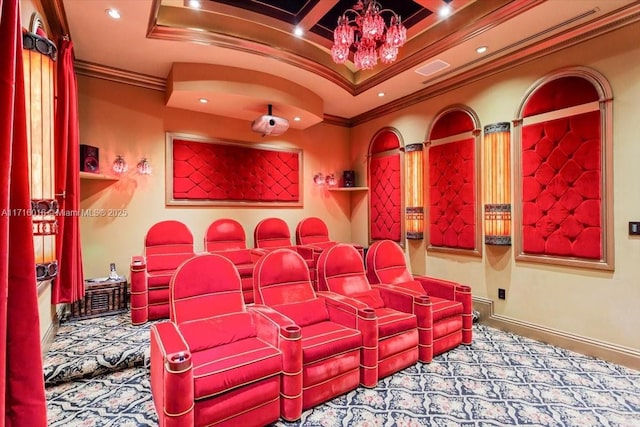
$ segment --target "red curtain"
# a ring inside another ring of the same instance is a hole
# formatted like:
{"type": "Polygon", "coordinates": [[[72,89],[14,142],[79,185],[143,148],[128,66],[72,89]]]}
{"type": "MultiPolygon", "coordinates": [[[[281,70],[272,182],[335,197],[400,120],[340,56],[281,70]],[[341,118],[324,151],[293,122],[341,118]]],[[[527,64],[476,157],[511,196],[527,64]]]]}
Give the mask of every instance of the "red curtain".
{"type": "Polygon", "coordinates": [[[27,147],[26,118],[23,62],[19,2],[14,0],[0,0],[0,92],[0,395],[0,413],[4,414],[0,426],[46,426],[47,422],[43,372],[42,366],[33,238],[31,217],[26,214],[30,208],[29,161],[27,147]]]}
{"type": "MultiPolygon", "coordinates": [[[[59,50],[57,74],[57,100],[55,114],[55,184],[56,194],[65,194],[60,200],[59,206],[62,212],[79,212],[79,188],[79,133],[77,87],[76,77],[73,66],[73,43],[69,40],[62,39],[59,45],[59,50]]],[[[60,215],[58,219],[58,232],[56,242],[56,257],[59,265],[58,274],[52,294],[52,303],[71,303],[84,297],[84,283],[79,224],[79,217],[75,215],[60,215]]]]}

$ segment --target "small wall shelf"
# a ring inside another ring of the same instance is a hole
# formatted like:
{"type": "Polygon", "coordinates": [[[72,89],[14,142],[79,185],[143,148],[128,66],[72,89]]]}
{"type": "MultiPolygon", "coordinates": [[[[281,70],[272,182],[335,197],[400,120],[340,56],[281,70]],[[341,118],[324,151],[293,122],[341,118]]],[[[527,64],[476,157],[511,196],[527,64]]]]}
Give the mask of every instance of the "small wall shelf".
{"type": "Polygon", "coordinates": [[[358,191],[367,191],[370,189],[367,187],[329,187],[328,190],[331,191],[345,191],[349,192],[358,191]]]}
{"type": "Polygon", "coordinates": [[[80,179],[94,180],[113,181],[117,181],[120,179],[117,177],[111,176],[103,174],[98,173],[84,172],[80,171],[80,179]]]}

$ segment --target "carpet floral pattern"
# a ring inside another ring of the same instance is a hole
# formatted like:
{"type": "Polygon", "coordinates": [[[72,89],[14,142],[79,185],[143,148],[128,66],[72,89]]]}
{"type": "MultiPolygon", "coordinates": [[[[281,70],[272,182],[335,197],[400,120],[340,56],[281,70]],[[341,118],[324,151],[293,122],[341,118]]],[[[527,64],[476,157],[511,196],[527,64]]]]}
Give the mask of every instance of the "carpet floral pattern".
{"type": "MultiPolygon", "coordinates": [[[[640,372],[491,328],[477,323],[474,327],[474,342],[472,346],[463,346],[435,358],[431,364],[417,364],[380,381],[377,387],[372,389],[360,388],[303,413],[302,418],[295,422],[277,422],[272,427],[315,426],[329,427],[334,426],[497,426],[506,425],[564,426],[640,426],[640,372]]],[[[127,348],[121,358],[121,370],[48,386],[47,391],[49,426],[157,426],[157,420],[151,398],[147,359],[139,366],[128,366],[134,347],[142,347],[143,354],[148,348],[148,327],[128,327],[128,317],[124,321],[118,325],[124,329],[133,328],[141,337],[135,338],[125,333],[127,348]]],[[[70,338],[78,328],[73,328],[58,335],[57,340],[73,343],[80,342],[70,338]]],[[[108,340],[108,332],[101,328],[100,339],[108,340]]],[[[103,317],[96,325],[103,325],[108,321],[103,317]]],[[[113,357],[105,357],[109,364],[113,364],[113,357]]],[[[77,361],[74,366],[88,366],[77,361]]]]}
{"type": "Polygon", "coordinates": [[[62,322],[55,340],[50,347],[43,362],[44,368],[45,385],[47,386],[65,382],[84,377],[96,376],[130,367],[149,366],[149,324],[138,326],[131,325],[129,314],[102,317],[80,320],[66,320],[62,322]]]}

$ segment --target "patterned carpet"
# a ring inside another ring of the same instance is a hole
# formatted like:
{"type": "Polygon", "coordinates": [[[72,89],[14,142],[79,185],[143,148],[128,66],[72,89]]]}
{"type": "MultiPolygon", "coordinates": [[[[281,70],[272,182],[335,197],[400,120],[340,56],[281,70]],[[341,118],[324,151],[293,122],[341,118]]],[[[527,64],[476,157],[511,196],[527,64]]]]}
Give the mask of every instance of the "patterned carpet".
{"type": "MultiPolygon", "coordinates": [[[[532,426],[640,426],[640,372],[585,356],[481,325],[474,325],[474,345],[460,347],[444,355],[437,356],[431,364],[418,364],[381,381],[375,389],[360,388],[306,412],[297,423],[277,422],[273,427],[312,426],[475,426],[527,425],[532,426]]],[[[128,314],[64,323],[45,361],[49,426],[157,426],[157,421],[149,388],[148,365],[149,326],[130,327],[128,314]]]]}

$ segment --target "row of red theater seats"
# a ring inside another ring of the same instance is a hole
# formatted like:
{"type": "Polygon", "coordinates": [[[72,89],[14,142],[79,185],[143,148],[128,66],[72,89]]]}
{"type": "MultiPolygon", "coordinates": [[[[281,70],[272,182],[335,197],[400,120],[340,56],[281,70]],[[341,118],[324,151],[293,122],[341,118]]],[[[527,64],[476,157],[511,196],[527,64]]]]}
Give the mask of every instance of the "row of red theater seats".
{"type": "Polygon", "coordinates": [[[234,263],[220,254],[203,254],[189,258],[177,268],[170,285],[170,320],[151,325],[151,388],[160,426],[235,426],[266,425],[280,418],[291,421],[298,419],[303,411],[360,386],[374,387],[380,379],[420,361],[428,364],[434,355],[472,341],[471,294],[469,287],[432,278],[410,275],[402,250],[394,241],[378,241],[367,252],[367,272],[360,254],[351,244],[334,244],[324,250],[317,261],[319,292],[311,284],[308,265],[299,253],[289,249],[275,249],[264,254],[256,263],[252,283],[256,304],[246,305],[242,296],[241,282],[234,263]]]}
{"type": "MultiPolygon", "coordinates": [[[[281,218],[267,218],[258,223],[254,231],[254,248],[247,248],[245,231],[240,223],[232,219],[220,219],[213,222],[208,228],[204,237],[204,252],[222,253],[234,263],[240,275],[245,303],[254,302],[252,279],[255,261],[267,251],[277,248],[289,248],[299,253],[305,260],[309,268],[312,284],[316,285],[316,264],[319,254],[326,248],[337,243],[330,240],[328,228],[320,218],[309,217],[300,221],[296,228],[296,245],[292,244],[288,225],[281,218]]],[[[169,284],[174,271],[185,260],[195,255],[193,235],[187,226],[181,222],[172,220],[157,223],[150,228],[145,237],[145,256],[134,256],[131,265],[131,319],[133,324],[140,324],[150,320],[169,318],[169,284]]],[[[358,245],[354,245],[362,255],[364,249],[358,245]]]]}

